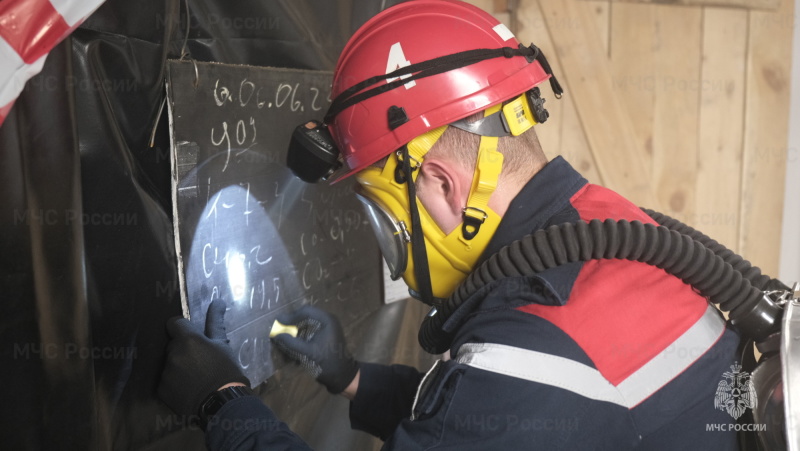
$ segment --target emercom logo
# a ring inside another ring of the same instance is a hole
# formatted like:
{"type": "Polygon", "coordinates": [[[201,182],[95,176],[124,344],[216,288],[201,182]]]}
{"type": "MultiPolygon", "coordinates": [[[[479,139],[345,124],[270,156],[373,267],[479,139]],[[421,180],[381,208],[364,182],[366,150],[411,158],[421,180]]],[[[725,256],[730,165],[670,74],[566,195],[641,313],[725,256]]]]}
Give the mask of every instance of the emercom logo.
{"type": "Polygon", "coordinates": [[[723,378],[718,384],[714,401],[715,409],[726,411],[732,417],[737,420],[743,414],[747,408],[752,409],[756,407],[757,403],[757,394],[749,373],[745,371],[741,371],[741,365],[737,364],[731,365],[731,371],[727,371],[723,374],[723,378]]]}

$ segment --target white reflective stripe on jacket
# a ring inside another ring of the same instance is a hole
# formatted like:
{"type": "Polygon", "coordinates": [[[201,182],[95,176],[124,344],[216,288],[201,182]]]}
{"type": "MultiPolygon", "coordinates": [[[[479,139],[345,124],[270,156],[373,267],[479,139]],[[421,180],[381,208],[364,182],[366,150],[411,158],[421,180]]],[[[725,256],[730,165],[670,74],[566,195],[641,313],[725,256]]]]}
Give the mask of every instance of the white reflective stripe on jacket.
{"type": "Polygon", "coordinates": [[[715,307],[710,304],[698,321],[666,348],[614,387],[597,369],[573,360],[536,351],[499,344],[487,343],[467,343],[461,346],[456,357],[456,362],[485,370],[564,389],[591,399],[609,402],[629,408],[634,407],[656,392],[688,368],[712,347],[725,331],[725,323],[715,307]]]}

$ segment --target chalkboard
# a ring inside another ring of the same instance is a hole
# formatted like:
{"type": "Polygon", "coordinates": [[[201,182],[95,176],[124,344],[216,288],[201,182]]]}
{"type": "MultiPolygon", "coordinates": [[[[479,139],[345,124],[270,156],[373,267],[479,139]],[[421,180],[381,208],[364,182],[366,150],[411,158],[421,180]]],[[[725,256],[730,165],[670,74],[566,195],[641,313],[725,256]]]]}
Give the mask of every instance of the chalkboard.
{"type": "Polygon", "coordinates": [[[209,304],[216,298],[227,301],[226,325],[230,344],[254,387],[265,380],[284,362],[270,346],[269,329],[278,313],[306,304],[316,304],[338,315],[347,327],[382,305],[381,263],[378,249],[361,206],[352,194],[353,182],[309,185],[294,177],[285,165],[286,151],[293,128],[307,119],[321,118],[329,105],[330,72],[172,61],[168,63],[167,91],[170,122],[175,232],[184,316],[202,324],[209,304]]]}

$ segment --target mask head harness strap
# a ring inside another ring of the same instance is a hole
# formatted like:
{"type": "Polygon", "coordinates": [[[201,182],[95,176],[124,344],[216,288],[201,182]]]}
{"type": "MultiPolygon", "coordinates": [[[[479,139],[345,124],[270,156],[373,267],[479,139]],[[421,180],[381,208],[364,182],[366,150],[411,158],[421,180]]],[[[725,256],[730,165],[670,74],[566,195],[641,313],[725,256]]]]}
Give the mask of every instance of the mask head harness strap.
{"type": "MultiPolygon", "coordinates": [[[[402,167],[402,171],[405,183],[406,181],[409,201],[409,211],[411,219],[411,238],[412,256],[420,299],[424,303],[433,306],[435,301],[433,295],[426,247],[417,204],[415,182],[412,176],[413,171],[419,168],[421,165],[418,160],[412,170],[411,163],[412,158],[409,152],[408,145],[404,145],[398,152],[398,158],[401,164],[397,167],[402,167]]],[[[399,175],[396,172],[395,177],[399,175]]]]}
{"type": "MultiPolygon", "coordinates": [[[[451,125],[481,135],[473,177],[466,206],[462,210],[463,217],[460,240],[467,245],[477,236],[488,216],[490,198],[497,187],[502,168],[504,157],[498,150],[499,136],[519,136],[537,123],[530,91],[512,100],[486,109],[483,113],[484,117],[471,123],[465,119],[451,125]]],[[[422,229],[416,194],[414,172],[421,167],[426,155],[444,132],[446,126],[422,135],[395,152],[398,163],[395,168],[394,177],[396,184],[408,183],[409,214],[411,221],[411,250],[413,261],[413,268],[418,291],[412,293],[426,304],[438,306],[444,299],[434,298],[425,240],[422,229]]],[[[392,119],[401,116],[399,107],[391,107],[395,114],[389,114],[390,129],[396,128],[398,124],[392,124],[392,119]]]]}
{"type": "MultiPolygon", "coordinates": [[[[502,167],[503,155],[497,150],[499,138],[495,136],[481,136],[471,188],[466,207],[462,209],[463,216],[462,231],[462,238],[467,241],[471,240],[477,235],[488,216],[487,212],[489,199],[496,188],[502,167]]],[[[490,116],[500,111],[503,105],[496,105],[485,110],[484,117],[490,116]]]]}

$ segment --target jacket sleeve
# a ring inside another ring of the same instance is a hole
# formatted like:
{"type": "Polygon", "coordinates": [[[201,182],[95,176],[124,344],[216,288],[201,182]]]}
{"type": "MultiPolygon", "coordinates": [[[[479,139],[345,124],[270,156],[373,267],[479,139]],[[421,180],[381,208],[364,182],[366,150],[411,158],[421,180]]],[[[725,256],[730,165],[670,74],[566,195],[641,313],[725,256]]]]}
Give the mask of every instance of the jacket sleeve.
{"type": "Polygon", "coordinates": [[[270,409],[257,397],[250,396],[233,400],[226,403],[209,422],[206,434],[206,446],[210,451],[225,450],[260,450],[264,449],[275,450],[310,450],[309,446],[284,423],[278,419],[270,409]]]}
{"type": "Polygon", "coordinates": [[[350,413],[351,427],[371,434],[385,440],[393,433],[402,420],[410,417],[411,412],[418,386],[422,378],[422,374],[413,367],[401,365],[383,365],[367,363],[360,363],[361,372],[356,395],[350,405],[350,413]]]}

